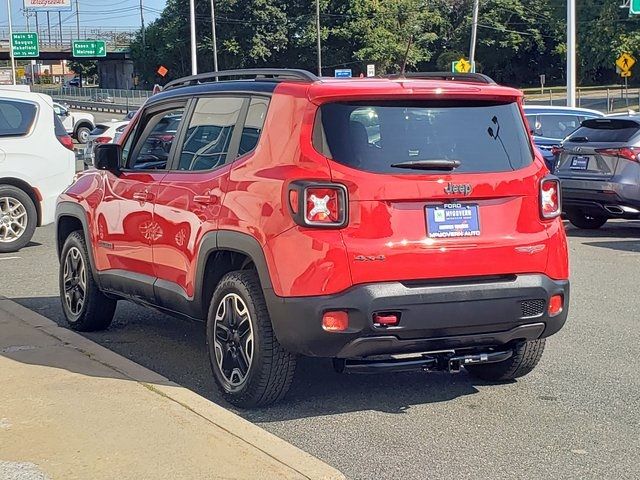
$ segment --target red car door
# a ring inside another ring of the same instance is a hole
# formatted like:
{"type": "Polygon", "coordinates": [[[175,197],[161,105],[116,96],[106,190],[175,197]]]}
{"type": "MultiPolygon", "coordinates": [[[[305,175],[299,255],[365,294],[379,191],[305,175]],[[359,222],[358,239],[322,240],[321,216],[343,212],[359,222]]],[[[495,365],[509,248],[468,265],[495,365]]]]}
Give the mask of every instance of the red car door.
{"type": "Polygon", "coordinates": [[[257,140],[269,99],[226,95],[199,98],[193,101],[190,118],[185,123],[172,167],[161,183],[155,205],[155,217],[166,231],[153,245],[153,253],[156,277],[156,296],[161,305],[174,310],[176,301],[181,302],[194,296],[198,250],[204,235],[217,229],[225,191],[232,163],[237,157],[253,149],[257,140]],[[245,125],[245,117],[253,118],[245,125]],[[248,127],[249,123],[255,127],[248,127]]]}
{"type": "Polygon", "coordinates": [[[95,213],[98,242],[96,246],[96,263],[99,270],[110,270],[111,275],[106,276],[106,287],[145,298],[153,296],[153,284],[155,280],[152,251],[152,244],[157,241],[165,234],[162,225],[154,219],[153,207],[158,195],[160,182],[166,174],[173,146],[173,141],[183,115],[184,103],[154,107],[142,115],[139,122],[124,143],[123,151],[122,170],[117,174],[104,172],[104,198],[95,213]]]}

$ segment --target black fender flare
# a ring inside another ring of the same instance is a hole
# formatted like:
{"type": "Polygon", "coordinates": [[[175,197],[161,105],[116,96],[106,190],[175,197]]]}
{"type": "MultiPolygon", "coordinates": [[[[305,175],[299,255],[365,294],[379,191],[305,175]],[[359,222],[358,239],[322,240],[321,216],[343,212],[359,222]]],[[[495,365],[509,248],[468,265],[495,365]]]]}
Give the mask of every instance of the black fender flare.
{"type": "Polygon", "coordinates": [[[62,252],[63,245],[60,244],[59,233],[59,220],[63,217],[71,217],[76,219],[81,223],[85,240],[87,246],[90,265],[93,277],[97,284],[100,285],[95,265],[93,247],[90,234],[89,224],[86,211],[80,204],[68,201],[58,202],[56,209],[55,217],[56,233],[56,250],[59,260],[62,252]]]}

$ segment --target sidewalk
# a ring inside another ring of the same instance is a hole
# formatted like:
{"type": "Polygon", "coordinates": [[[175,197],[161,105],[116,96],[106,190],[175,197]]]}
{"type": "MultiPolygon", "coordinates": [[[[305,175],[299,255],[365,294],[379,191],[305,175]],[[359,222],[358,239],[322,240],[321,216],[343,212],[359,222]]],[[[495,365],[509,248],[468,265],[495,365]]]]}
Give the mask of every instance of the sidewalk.
{"type": "Polygon", "coordinates": [[[343,475],[328,465],[215,404],[149,370],[102,347],[9,300],[0,297],[0,479],[5,480],[63,480],[136,479],[343,479],[343,475]]]}

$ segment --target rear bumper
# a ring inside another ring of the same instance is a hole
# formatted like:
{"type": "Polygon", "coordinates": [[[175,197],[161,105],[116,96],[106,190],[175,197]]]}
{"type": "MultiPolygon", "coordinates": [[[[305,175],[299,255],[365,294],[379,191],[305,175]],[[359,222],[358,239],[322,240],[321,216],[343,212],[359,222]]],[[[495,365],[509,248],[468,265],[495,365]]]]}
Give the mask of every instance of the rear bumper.
{"type": "Polygon", "coordinates": [[[637,185],[632,185],[601,181],[573,180],[561,179],[563,210],[576,209],[589,213],[610,218],[638,218],[640,214],[640,191],[637,185]]]}
{"type": "Polygon", "coordinates": [[[425,282],[419,285],[391,282],[356,286],[340,294],[316,297],[284,298],[267,293],[267,301],[276,335],[280,343],[289,351],[312,356],[346,358],[362,358],[378,355],[423,352],[436,350],[499,346],[518,340],[531,340],[550,336],[561,329],[567,318],[570,290],[568,281],[555,281],[544,275],[533,274],[495,278],[466,280],[447,282],[425,282]],[[322,329],[322,316],[326,311],[345,310],[349,315],[349,329],[344,332],[327,332],[322,329]],[[374,326],[372,315],[377,312],[398,312],[401,317],[399,326],[386,328],[374,326]],[[564,308],[560,314],[552,318],[547,313],[549,298],[557,293],[564,296],[564,308]]]}

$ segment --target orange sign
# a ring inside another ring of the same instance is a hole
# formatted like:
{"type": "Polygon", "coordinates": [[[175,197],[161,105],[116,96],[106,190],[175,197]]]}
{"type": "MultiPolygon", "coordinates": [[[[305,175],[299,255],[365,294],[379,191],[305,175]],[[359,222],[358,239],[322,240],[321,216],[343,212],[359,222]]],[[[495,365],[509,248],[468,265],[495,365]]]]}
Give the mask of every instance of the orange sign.
{"type": "Polygon", "coordinates": [[[165,77],[169,70],[165,67],[161,65],[157,70],[157,72],[161,77],[165,77]]]}

